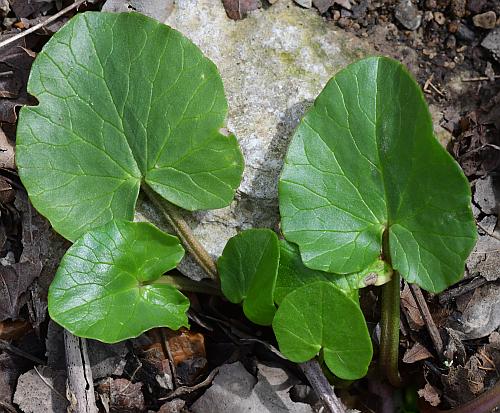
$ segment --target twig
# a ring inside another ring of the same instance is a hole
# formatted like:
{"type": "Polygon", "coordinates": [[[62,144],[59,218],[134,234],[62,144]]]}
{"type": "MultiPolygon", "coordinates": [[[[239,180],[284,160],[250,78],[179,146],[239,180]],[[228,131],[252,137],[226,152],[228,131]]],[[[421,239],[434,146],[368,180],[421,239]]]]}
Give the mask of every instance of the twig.
{"type": "Polygon", "coordinates": [[[445,95],[442,91],[437,88],[432,82],[433,78],[434,78],[434,74],[432,74],[426,81],[423,88],[424,92],[429,93],[430,95],[431,91],[429,90],[429,86],[441,96],[444,97],[445,95]]]}
{"type": "Polygon", "coordinates": [[[3,350],[7,351],[16,355],[24,358],[34,362],[35,363],[41,365],[46,365],[46,362],[37,357],[30,354],[12,345],[6,341],[0,339],[0,349],[3,350]]]}
{"type": "Polygon", "coordinates": [[[346,410],[341,401],[336,396],[331,385],[326,378],[317,360],[315,359],[299,364],[299,367],[306,377],[329,413],[346,413],[346,410]]]}
{"type": "Polygon", "coordinates": [[[464,78],[460,80],[463,82],[468,82],[485,81],[495,79],[500,79],[500,75],[495,75],[490,78],[486,76],[485,76],[470,78],[464,78]]]}
{"type": "Polygon", "coordinates": [[[171,400],[178,397],[188,394],[205,387],[209,386],[213,381],[215,377],[218,373],[218,368],[215,368],[208,376],[205,380],[195,385],[190,387],[186,386],[182,386],[178,388],[167,396],[157,400],[171,400]]]}
{"type": "Polygon", "coordinates": [[[496,235],[496,234],[491,232],[486,229],[480,224],[477,222],[476,221],[477,226],[487,235],[495,239],[500,241],[500,236],[496,235]]]}
{"type": "Polygon", "coordinates": [[[99,413],[96,406],[92,374],[88,357],[86,339],[76,337],[66,330],[64,330],[64,336],[66,359],[68,382],[68,386],[67,393],[70,404],[68,408],[68,413],[99,413]]]}
{"type": "Polygon", "coordinates": [[[33,26],[26,30],[11,37],[0,43],[0,48],[1,48],[22,38],[40,29],[41,28],[46,26],[65,14],[81,5],[88,0],[77,0],[76,2],[68,6],[49,18],[42,22],[33,26]]]}
{"type": "Polygon", "coordinates": [[[169,224],[176,232],[187,251],[211,279],[218,280],[217,268],[214,261],[203,246],[199,242],[193,234],[191,229],[184,219],[179,211],[179,208],[165,200],[153,191],[148,185],[144,184],[141,188],[148,198],[163,215],[169,224]]]}
{"type": "Polygon", "coordinates": [[[452,299],[472,291],[481,286],[487,282],[487,280],[481,277],[478,277],[465,284],[464,283],[454,288],[448,290],[444,292],[439,295],[439,300],[440,304],[444,304],[452,299]]]}
{"type": "Polygon", "coordinates": [[[17,413],[17,410],[10,404],[6,402],[0,400],[0,408],[6,409],[5,410],[6,412],[13,413],[17,413]]]}
{"type": "Polygon", "coordinates": [[[46,380],[46,378],[41,375],[36,366],[34,366],[34,369],[37,374],[47,387],[48,387],[55,393],[65,401],[67,402],[67,401],[66,397],[59,392],[55,387],[46,380]]]}
{"type": "Polygon", "coordinates": [[[443,342],[438,330],[428,308],[426,301],[421,290],[419,286],[414,284],[410,284],[410,288],[417,303],[420,311],[425,322],[428,331],[435,348],[440,358],[442,357],[443,346],[443,342]]]}

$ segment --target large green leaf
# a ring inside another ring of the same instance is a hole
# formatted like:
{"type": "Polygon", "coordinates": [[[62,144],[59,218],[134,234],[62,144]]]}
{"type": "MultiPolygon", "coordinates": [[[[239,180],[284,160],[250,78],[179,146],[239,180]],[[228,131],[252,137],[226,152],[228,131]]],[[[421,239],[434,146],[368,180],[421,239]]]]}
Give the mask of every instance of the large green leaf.
{"type": "Polygon", "coordinates": [[[242,232],[230,239],[226,245],[222,254],[217,263],[223,293],[232,303],[239,303],[243,301],[243,310],[248,319],[258,324],[265,325],[270,325],[276,310],[273,297],[280,255],[279,243],[277,235],[269,229],[249,229],[242,232]]]}
{"type": "Polygon", "coordinates": [[[344,274],[363,270],[381,256],[384,230],[388,235],[384,254],[407,281],[415,283],[430,291],[438,292],[462,278],[465,260],[476,242],[476,229],[471,210],[469,185],[460,168],[434,137],[431,117],[419,86],[400,63],[383,57],[372,57],[353,63],[331,79],[301,122],[292,139],[279,185],[282,228],[287,239],[299,245],[304,263],[310,268],[344,274]]]}
{"type": "Polygon", "coordinates": [[[17,138],[17,163],[21,178],[35,207],[50,220],[56,231],[73,241],[89,229],[104,224],[114,218],[132,219],[140,184],[144,182],[169,201],[188,210],[219,208],[229,204],[240,181],[243,163],[235,135],[225,136],[220,133],[227,110],[222,81],[215,66],[199,49],[180,33],[154,20],[135,13],[115,14],[88,12],[77,15],[51,38],[34,61],[27,90],[39,100],[39,106],[23,108],[20,113],[17,138]]]}
{"type": "Polygon", "coordinates": [[[390,270],[387,264],[381,260],[377,260],[371,265],[362,271],[345,275],[339,274],[334,274],[308,268],[303,263],[297,246],[281,239],[280,244],[280,257],[278,273],[274,294],[274,300],[279,305],[288,294],[305,285],[319,281],[325,281],[333,284],[345,292],[349,296],[357,299],[358,294],[357,290],[368,285],[380,285],[390,280],[391,276],[390,270]]]}
{"type": "Polygon", "coordinates": [[[372,345],[364,317],[358,305],[337,287],[330,283],[318,281],[299,288],[286,296],[277,311],[273,321],[273,327],[281,352],[290,360],[296,362],[304,362],[314,357],[322,350],[325,362],[329,369],[340,378],[353,380],[365,376],[372,357],[372,345]]]}
{"type": "Polygon", "coordinates": [[[97,339],[107,343],[116,342],[139,335],[150,328],[164,326],[175,329],[189,324],[185,313],[189,307],[189,300],[172,286],[155,282],[163,273],[176,267],[184,255],[184,251],[177,238],[162,232],[149,223],[135,223],[123,221],[113,221],[102,227],[92,230],[76,241],[74,245],[66,252],[49,290],[49,312],[52,319],[77,336],[97,339]]]}

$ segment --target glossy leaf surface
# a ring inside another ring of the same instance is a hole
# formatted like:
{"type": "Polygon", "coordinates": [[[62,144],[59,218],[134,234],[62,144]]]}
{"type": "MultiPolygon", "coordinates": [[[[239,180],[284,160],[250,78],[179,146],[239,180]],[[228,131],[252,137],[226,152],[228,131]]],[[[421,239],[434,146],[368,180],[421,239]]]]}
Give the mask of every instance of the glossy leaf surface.
{"type": "Polygon", "coordinates": [[[387,251],[393,266],[408,281],[419,285],[429,291],[438,292],[459,280],[463,273],[465,261],[475,242],[476,229],[471,210],[469,185],[459,166],[434,137],[431,117],[420,88],[400,62],[381,57],[371,57],[352,64],[331,79],[301,122],[292,139],[279,185],[282,228],[286,238],[299,245],[304,264],[313,269],[345,274],[362,271],[381,255],[384,230],[388,233],[387,251]]]}
{"type": "Polygon", "coordinates": [[[281,352],[290,360],[296,362],[304,362],[313,358],[322,351],[326,365],[336,375],[341,378],[351,380],[363,377],[366,373],[372,357],[372,345],[364,317],[358,305],[342,291],[331,283],[319,281],[304,286],[287,295],[276,312],[273,322],[273,327],[281,352]]]}
{"type": "Polygon", "coordinates": [[[70,240],[74,240],[91,228],[99,226],[113,219],[132,219],[141,181],[171,202],[187,210],[220,208],[229,204],[240,181],[243,162],[235,135],[225,136],[218,131],[223,125],[227,110],[222,81],[214,64],[202,54],[200,50],[179,32],[142,15],[134,13],[85,12],[75,16],[49,40],[34,62],[27,90],[39,100],[39,106],[23,108],[20,113],[17,138],[17,163],[21,178],[35,207],[50,220],[56,230],[70,240]]]}
{"type": "Polygon", "coordinates": [[[182,326],[188,326],[186,312],[189,307],[189,300],[172,286],[156,282],[163,273],[176,267],[184,255],[184,251],[177,238],[164,233],[149,223],[135,223],[123,221],[113,221],[84,235],[66,252],[49,290],[49,313],[52,319],[77,336],[91,338],[110,343],[137,336],[149,329],[162,326],[177,329],[182,326]]]}
{"type": "Polygon", "coordinates": [[[242,232],[230,239],[217,263],[223,294],[233,303],[243,302],[243,309],[247,318],[255,323],[263,325],[270,325],[276,310],[273,297],[280,255],[278,236],[273,231],[266,229],[249,229],[242,232]]]}
{"type": "Polygon", "coordinates": [[[358,289],[370,285],[379,285],[386,282],[390,279],[389,267],[383,261],[378,260],[362,272],[344,275],[334,274],[308,268],[302,262],[298,248],[294,245],[284,240],[280,240],[280,258],[278,274],[274,295],[275,302],[279,305],[288,294],[305,285],[319,281],[323,281],[332,283],[343,291],[349,296],[357,299],[358,289]]]}

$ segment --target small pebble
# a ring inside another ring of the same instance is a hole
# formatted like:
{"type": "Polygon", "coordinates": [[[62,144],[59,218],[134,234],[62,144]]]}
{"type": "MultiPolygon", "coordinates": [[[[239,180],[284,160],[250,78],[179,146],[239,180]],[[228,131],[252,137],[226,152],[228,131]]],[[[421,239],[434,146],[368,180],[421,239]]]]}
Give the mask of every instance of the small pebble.
{"type": "Polygon", "coordinates": [[[474,31],[464,24],[463,23],[459,23],[458,28],[456,34],[457,38],[462,41],[471,42],[475,40],[475,35],[474,31]]]}
{"type": "Polygon", "coordinates": [[[443,13],[439,12],[435,12],[434,14],[434,18],[436,22],[440,25],[444,25],[446,21],[446,19],[443,13]]]}
{"type": "Polygon", "coordinates": [[[344,29],[350,28],[351,27],[353,23],[351,19],[345,17],[341,17],[337,22],[340,27],[344,29]]]}
{"type": "Polygon", "coordinates": [[[495,12],[493,11],[489,11],[487,12],[475,15],[472,20],[475,26],[478,27],[485,29],[492,29],[495,27],[497,18],[495,12]]]}
{"type": "Polygon", "coordinates": [[[409,30],[416,30],[420,26],[422,19],[422,14],[417,7],[413,4],[411,0],[400,0],[398,4],[395,9],[395,17],[403,26],[409,30]]]}

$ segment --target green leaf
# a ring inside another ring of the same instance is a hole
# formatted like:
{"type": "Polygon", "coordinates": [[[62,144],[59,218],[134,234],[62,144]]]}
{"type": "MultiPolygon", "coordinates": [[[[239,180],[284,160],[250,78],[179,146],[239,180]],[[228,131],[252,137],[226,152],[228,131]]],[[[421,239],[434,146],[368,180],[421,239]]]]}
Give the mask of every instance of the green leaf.
{"type": "Polygon", "coordinates": [[[84,235],[66,252],[49,290],[49,313],[52,319],[77,336],[97,339],[104,342],[111,343],[138,336],[145,331],[154,327],[168,327],[175,330],[182,326],[188,326],[188,321],[185,313],[189,307],[189,300],[172,286],[156,282],[163,273],[176,267],[184,255],[184,251],[177,238],[164,233],[149,223],[135,223],[123,221],[113,221],[84,235]]]}
{"type": "Polygon", "coordinates": [[[39,100],[39,106],[22,108],[19,119],[16,154],[19,173],[34,206],[49,219],[56,230],[70,240],[75,240],[89,229],[116,219],[132,219],[141,181],[145,183],[167,200],[187,210],[220,208],[229,204],[240,181],[243,162],[235,135],[225,136],[218,131],[223,125],[227,110],[222,81],[215,65],[192,43],[177,31],[142,15],[134,13],[115,14],[98,12],[86,12],[75,16],[49,40],[34,62],[27,90],[39,100]]]}
{"type": "Polygon", "coordinates": [[[331,79],[301,122],[292,139],[279,185],[282,228],[286,238],[299,245],[304,264],[314,269],[343,274],[361,271],[374,262],[382,253],[383,233],[387,231],[387,243],[383,252],[405,279],[433,292],[438,292],[459,280],[463,274],[464,263],[476,240],[476,229],[470,205],[470,189],[467,181],[458,165],[434,137],[431,118],[421,90],[402,64],[388,58],[372,57],[353,63],[331,79]]]}
{"type": "Polygon", "coordinates": [[[322,350],[325,362],[328,367],[334,374],[343,379],[352,380],[365,376],[372,357],[372,345],[364,317],[358,305],[337,287],[327,282],[319,281],[304,286],[287,295],[279,307],[272,324],[281,352],[290,360],[296,362],[304,362],[313,358],[322,350]]]}
{"type": "Polygon", "coordinates": [[[317,270],[313,270],[305,266],[302,261],[297,246],[281,239],[280,244],[280,259],[278,273],[274,295],[275,302],[279,305],[288,294],[305,285],[319,281],[323,281],[331,283],[339,288],[352,298],[357,300],[357,289],[362,288],[368,285],[380,285],[388,281],[391,277],[390,270],[387,264],[381,260],[377,260],[366,269],[360,272],[343,275],[341,274],[334,274],[317,270]]]}
{"type": "Polygon", "coordinates": [[[279,243],[277,235],[269,229],[249,229],[242,232],[230,239],[226,245],[222,254],[217,263],[223,293],[232,303],[239,303],[243,301],[243,309],[247,318],[253,322],[262,325],[270,325],[276,310],[273,297],[280,255],[279,243]]]}

